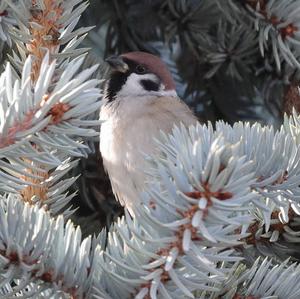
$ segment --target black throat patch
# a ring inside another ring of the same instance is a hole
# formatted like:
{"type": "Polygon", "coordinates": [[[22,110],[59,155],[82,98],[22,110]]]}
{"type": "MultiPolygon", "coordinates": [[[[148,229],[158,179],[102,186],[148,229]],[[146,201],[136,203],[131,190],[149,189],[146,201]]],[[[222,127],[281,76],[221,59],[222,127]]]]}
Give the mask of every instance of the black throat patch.
{"type": "Polygon", "coordinates": [[[121,89],[124,84],[125,84],[128,77],[131,73],[130,71],[124,73],[118,72],[113,72],[111,75],[110,79],[108,80],[107,91],[107,96],[108,102],[110,102],[114,100],[117,94],[121,89]]]}
{"type": "Polygon", "coordinates": [[[121,90],[123,85],[126,83],[127,79],[134,71],[137,65],[138,64],[126,58],[123,58],[124,62],[128,65],[129,68],[128,71],[124,73],[125,72],[114,71],[111,73],[107,88],[107,96],[108,102],[111,102],[115,100],[117,93],[121,90]]]}

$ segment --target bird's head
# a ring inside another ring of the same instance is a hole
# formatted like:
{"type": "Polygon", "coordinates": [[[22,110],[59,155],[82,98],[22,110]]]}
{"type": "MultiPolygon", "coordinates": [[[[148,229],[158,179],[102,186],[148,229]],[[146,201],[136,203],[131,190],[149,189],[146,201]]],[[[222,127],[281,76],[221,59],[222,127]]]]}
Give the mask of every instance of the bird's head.
{"type": "Polygon", "coordinates": [[[143,52],[130,52],[117,56],[112,56],[106,59],[107,63],[110,65],[111,69],[110,75],[107,81],[105,90],[106,90],[105,96],[107,101],[111,102],[116,99],[127,98],[154,97],[171,96],[176,97],[175,84],[170,72],[160,58],[151,54],[143,52]]]}

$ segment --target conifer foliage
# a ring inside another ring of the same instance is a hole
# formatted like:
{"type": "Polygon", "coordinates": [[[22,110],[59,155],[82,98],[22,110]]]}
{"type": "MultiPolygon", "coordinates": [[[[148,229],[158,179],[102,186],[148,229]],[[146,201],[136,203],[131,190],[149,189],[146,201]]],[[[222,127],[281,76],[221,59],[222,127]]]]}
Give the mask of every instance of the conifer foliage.
{"type": "MultiPolygon", "coordinates": [[[[92,144],[98,137],[101,123],[95,113],[101,106],[101,82],[96,74],[99,65],[86,66],[85,61],[88,49],[81,45],[91,28],[78,25],[81,14],[86,10],[88,3],[80,0],[0,0],[0,30],[1,48],[8,48],[7,60],[0,77],[0,298],[96,298],[100,299],[211,298],[251,299],[256,298],[299,298],[300,269],[297,244],[300,240],[300,117],[294,108],[278,127],[259,123],[237,122],[231,125],[223,121],[187,127],[175,127],[170,135],[162,135],[157,144],[162,154],[159,158],[152,157],[152,167],[148,169],[149,183],[139,199],[143,204],[136,207],[132,218],[126,210],[124,215],[97,236],[82,237],[82,230],[69,219],[75,211],[71,204],[75,194],[69,190],[78,177],[70,174],[79,161],[90,153],[92,144]]],[[[220,78],[234,80],[241,83],[236,90],[251,82],[256,94],[270,96],[270,90],[280,85],[284,92],[276,94],[291,105],[297,101],[296,93],[299,64],[299,0],[239,1],[209,1],[158,1],[110,1],[118,13],[118,21],[112,18],[107,24],[107,51],[133,47],[143,50],[139,41],[145,26],[140,26],[134,31],[130,29],[131,20],[121,21],[126,5],[144,13],[158,7],[157,20],[166,22],[165,37],[171,46],[181,47],[183,53],[192,53],[191,57],[204,67],[198,83],[209,91],[220,78]]],[[[150,38],[161,32],[155,26],[149,29],[150,38]]],[[[106,1],[100,3],[109,13],[109,5],[106,1]]],[[[151,50],[154,40],[143,43],[151,50]]],[[[195,88],[190,84],[187,89],[190,93],[195,88]]]]}

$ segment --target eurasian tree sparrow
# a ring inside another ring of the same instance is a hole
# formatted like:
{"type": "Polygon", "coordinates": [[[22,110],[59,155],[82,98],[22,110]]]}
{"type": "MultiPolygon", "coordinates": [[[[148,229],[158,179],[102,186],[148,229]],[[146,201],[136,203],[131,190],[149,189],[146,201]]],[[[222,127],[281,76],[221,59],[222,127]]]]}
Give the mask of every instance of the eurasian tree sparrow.
{"type": "Polygon", "coordinates": [[[143,52],[131,52],[118,56],[112,56],[106,60],[112,69],[111,73],[104,90],[104,102],[100,112],[100,119],[104,121],[101,127],[100,140],[100,149],[105,167],[108,173],[114,193],[120,202],[133,214],[134,205],[138,204],[139,193],[143,191],[147,177],[144,170],[148,163],[144,156],[157,154],[157,144],[155,140],[161,137],[160,131],[170,133],[174,125],[182,123],[187,126],[196,123],[196,118],[186,104],[178,98],[175,88],[175,84],[169,71],[159,57],[143,52]]]}

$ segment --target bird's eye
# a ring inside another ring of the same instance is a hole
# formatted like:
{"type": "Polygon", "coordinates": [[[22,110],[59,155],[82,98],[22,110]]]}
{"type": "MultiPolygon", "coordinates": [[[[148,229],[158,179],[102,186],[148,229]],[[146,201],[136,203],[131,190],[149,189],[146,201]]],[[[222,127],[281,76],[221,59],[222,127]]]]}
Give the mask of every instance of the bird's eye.
{"type": "Polygon", "coordinates": [[[146,73],[146,68],[142,65],[137,65],[136,67],[136,71],[138,74],[142,74],[146,73]]]}

